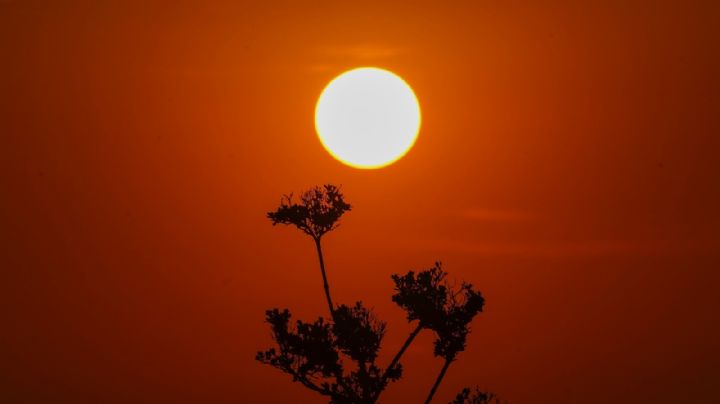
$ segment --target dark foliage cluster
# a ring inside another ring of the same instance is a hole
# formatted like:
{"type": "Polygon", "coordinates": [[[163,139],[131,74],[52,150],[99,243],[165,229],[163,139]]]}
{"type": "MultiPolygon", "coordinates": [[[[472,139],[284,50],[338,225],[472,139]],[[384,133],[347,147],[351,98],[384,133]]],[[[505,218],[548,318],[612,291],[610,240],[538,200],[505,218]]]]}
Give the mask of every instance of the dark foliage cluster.
{"type": "MultiPolygon", "coordinates": [[[[400,380],[403,370],[400,359],[419,332],[426,329],[435,333],[434,355],[445,359],[445,363],[432,388],[426,402],[430,402],[450,365],[465,348],[470,322],[484,307],[484,298],[471,284],[463,282],[456,288],[447,281],[447,274],[439,262],[429,269],[391,276],[396,286],[392,301],[405,311],[407,320],[416,324],[415,329],[386,368],[380,367],[376,362],[386,330],[386,324],[376,318],[373,312],[358,302],[351,306],[343,305],[336,307],[332,304],[320,243],[322,236],[338,226],[338,221],[345,212],[351,209],[336,186],[326,184],[303,193],[297,203],[291,195],[283,198],[279,208],[267,215],[273,224],[293,225],[312,237],[316,244],[331,320],[321,317],[310,323],[297,320],[292,324],[289,310],[272,309],[266,312],[266,321],[270,326],[276,347],[257,353],[256,360],[279,369],[307,388],[328,397],[331,403],[375,403],[389,383],[400,380]]],[[[489,403],[493,396],[478,390],[464,389],[452,403],[489,403]]]]}
{"type": "Polygon", "coordinates": [[[500,399],[496,397],[493,393],[489,393],[481,391],[477,386],[472,390],[469,388],[464,388],[455,398],[450,404],[500,404],[500,399]]]}
{"type": "Polygon", "coordinates": [[[418,321],[420,326],[434,331],[437,335],[434,354],[449,360],[453,360],[459,352],[464,350],[470,323],[476,315],[482,311],[484,304],[484,299],[479,291],[475,291],[471,284],[463,282],[458,290],[451,288],[446,279],[447,274],[443,269],[438,261],[432,268],[418,273],[411,271],[404,275],[392,275],[396,293],[392,296],[392,300],[407,312],[408,321],[418,321]]]}
{"type": "Polygon", "coordinates": [[[339,187],[329,184],[319,187],[315,187],[302,193],[297,201],[292,194],[283,196],[279,207],[276,211],[266,214],[273,224],[294,225],[317,241],[326,233],[338,227],[338,221],[345,212],[351,210],[351,205],[345,202],[339,187]]]}
{"type": "MultiPolygon", "coordinates": [[[[375,363],[385,331],[385,324],[377,320],[372,312],[357,302],[353,307],[342,305],[337,308],[335,322],[326,322],[322,317],[311,323],[296,321],[294,327],[289,326],[291,316],[288,310],[273,309],[266,312],[266,322],[271,325],[272,334],[277,346],[258,353],[256,359],[261,362],[275,367],[292,376],[294,380],[319,393],[330,397],[332,403],[366,403],[373,402],[374,398],[384,387],[383,370],[375,363]],[[350,359],[354,363],[347,370],[343,357],[350,359]]],[[[399,372],[389,379],[393,381],[401,377],[399,372]]]]}
{"type": "Polygon", "coordinates": [[[376,319],[372,312],[363,307],[361,302],[356,302],[355,306],[351,307],[344,305],[339,306],[335,311],[333,331],[337,338],[338,347],[347,355],[354,360],[361,364],[370,362],[374,362],[377,356],[382,339],[385,333],[386,327],[385,323],[376,319]]]}

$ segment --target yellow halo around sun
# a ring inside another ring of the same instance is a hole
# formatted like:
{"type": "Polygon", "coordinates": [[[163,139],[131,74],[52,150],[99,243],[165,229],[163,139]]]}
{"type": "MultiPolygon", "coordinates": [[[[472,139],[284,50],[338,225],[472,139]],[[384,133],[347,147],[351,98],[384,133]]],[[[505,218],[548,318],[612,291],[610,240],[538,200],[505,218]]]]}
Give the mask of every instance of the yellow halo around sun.
{"type": "Polygon", "coordinates": [[[420,129],[421,117],[418,100],[410,86],[400,77],[389,71],[373,67],[363,67],[347,71],[336,77],[324,88],[317,102],[315,113],[315,125],[318,136],[325,149],[338,160],[352,167],[364,169],[380,168],[391,164],[404,156],[415,143],[420,129]]]}

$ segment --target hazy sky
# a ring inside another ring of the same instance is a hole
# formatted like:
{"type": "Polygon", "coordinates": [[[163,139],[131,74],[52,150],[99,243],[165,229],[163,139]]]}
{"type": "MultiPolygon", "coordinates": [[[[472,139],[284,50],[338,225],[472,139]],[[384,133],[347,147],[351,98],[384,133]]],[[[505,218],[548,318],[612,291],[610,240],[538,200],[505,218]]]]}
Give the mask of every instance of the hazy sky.
{"type": "MultiPolygon", "coordinates": [[[[255,352],[273,345],[263,310],[282,306],[308,321],[326,310],[312,242],[294,229],[272,228],[264,213],[276,207],[282,194],[329,182],[341,185],[353,208],[337,231],[326,237],[325,252],[334,300],[349,303],[360,298],[390,325],[380,363],[387,364],[411,328],[392,301],[390,274],[428,267],[440,259],[452,276],[472,282],[486,296],[486,311],[475,320],[467,349],[451,367],[436,400],[445,403],[463,386],[479,384],[514,403],[719,402],[720,335],[718,289],[720,278],[720,88],[719,3],[638,1],[296,2],[50,2],[0,1],[0,396],[12,402],[297,402],[324,402],[276,370],[253,361],[255,352]],[[313,112],[320,90],[337,74],[357,66],[379,66],[396,72],[414,88],[423,112],[423,125],[417,144],[400,162],[381,170],[365,171],[343,166],[324,151],[313,130],[313,112]]],[[[416,402],[424,398],[443,362],[432,357],[432,335],[423,334],[405,357],[405,377],[386,391],[385,402],[416,402]]]]}

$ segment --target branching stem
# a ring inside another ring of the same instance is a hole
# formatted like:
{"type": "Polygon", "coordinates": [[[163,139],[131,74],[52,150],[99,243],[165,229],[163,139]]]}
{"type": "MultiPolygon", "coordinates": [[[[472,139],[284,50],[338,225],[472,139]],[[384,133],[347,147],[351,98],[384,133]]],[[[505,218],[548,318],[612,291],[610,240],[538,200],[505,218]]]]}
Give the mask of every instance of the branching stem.
{"type": "Polygon", "coordinates": [[[437,390],[443,379],[449,367],[452,362],[452,359],[446,359],[446,360],[427,398],[424,404],[429,404],[437,390]]]}
{"type": "Polygon", "coordinates": [[[331,316],[334,320],[335,316],[335,312],[334,307],[330,294],[329,284],[327,278],[326,273],[323,256],[320,239],[319,237],[314,239],[318,256],[319,262],[320,267],[323,280],[323,284],[326,298],[331,316]]]}
{"type": "MultiPolygon", "coordinates": [[[[409,335],[405,342],[401,348],[392,360],[386,369],[382,376],[381,385],[384,386],[387,381],[389,374],[399,362],[402,356],[411,344],[415,338],[424,327],[420,323],[409,335]]],[[[380,394],[384,390],[379,390],[375,396],[373,402],[377,400],[380,394]]]]}

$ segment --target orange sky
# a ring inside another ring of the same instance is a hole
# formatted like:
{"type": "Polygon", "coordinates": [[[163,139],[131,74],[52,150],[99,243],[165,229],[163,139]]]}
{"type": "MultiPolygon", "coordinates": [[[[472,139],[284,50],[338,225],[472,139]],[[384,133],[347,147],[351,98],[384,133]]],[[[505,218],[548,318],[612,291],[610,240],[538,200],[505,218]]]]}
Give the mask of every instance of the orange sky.
{"type": "MultiPolygon", "coordinates": [[[[265,308],[286,307],[307,320],[325,311],[312,242],[293,229],[272,227],[263,214],[275,207],[283,193],[327,182],[341,184],[353,208],[337,231],[325,238],[326,259],[335,301],[362,299],[389,323],[382,364],[410,331],[401,310],[390,302],[392,273],[427,267],[439,258],[451,275],[475,283],[487,299],[486,312],[475,320],[467,349],[450,369],[436,400],[444,403],[463,386],[478,384],[515,403],[718,402],[720,241],[719,4],[715,2],[464,2],[184,2],[178,5],[119,2],[32,2],[0,0],[0,324],[0,396],[9,402],[125,403],[130,402],[324,402],[276,370],[253,361],[255,352],[272,345],[263,317],[265,308]],[[390,69],[405,78],[420,99],[424,122],[417,144],[404,159],[385,169],[364,172],[339,164],[323,150],[312,128],[314,104],[325,83],[345,69],[370,65],[390,69]]],[[[387,390],[384,402],[416,402],[425,397],[442,362],[432,357],[431,336],[425,333],[405,356],[405,378],[387,390]]]]}

